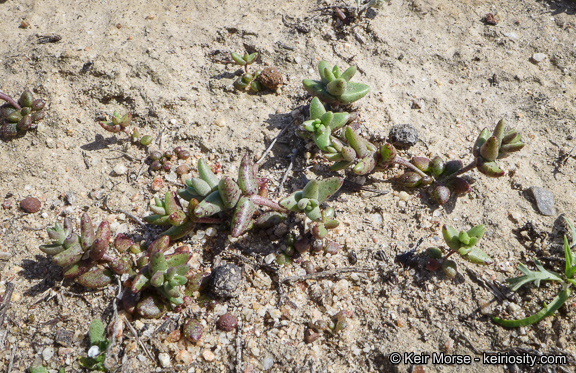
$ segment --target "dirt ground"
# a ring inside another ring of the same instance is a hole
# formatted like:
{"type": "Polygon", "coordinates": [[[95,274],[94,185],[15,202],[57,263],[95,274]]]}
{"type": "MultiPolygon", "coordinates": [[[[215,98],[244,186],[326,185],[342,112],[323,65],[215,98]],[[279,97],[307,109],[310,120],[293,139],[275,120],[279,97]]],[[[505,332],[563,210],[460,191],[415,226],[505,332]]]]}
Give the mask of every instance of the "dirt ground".
{"type": "Polygon", "coordinates": [[[140,344],[125,324],[122,339],[116,343],[109,365],[117,371],[238,372],[461,372],[573,371],[576,363],[576,303],[572,298],[554,315],[533,326],[510,330],[491,323],[490,316],[521,317],[532,313],[555,296],[555,285],[529,286],[516,294],[507,290],[505,279],[518,273],[515,266],[540,258],[550,270],[563,271],[563,262],[543,258],[562,257],[561,213],[576,221],[576,3],[569,1],[527,0],[478,1],[396,0],[384,6],[346,24],[335,15],[335,4],[345,11],[354,7],[335,1],[137,1],[0,1],[0,90],[17,98],[26,86],[49,103],[46,118],[38,129],[0,145],[0,202],[11,201],[11,208],[0,208],[1,293],[5,305],[7,284],[15,285],[8,307],[0,311],[0,372],[25,372],[37,356],[51,370],[80,371],[78,357],[87,355],[87,327],[95,317],[110,323],[117,285],[93,292],[62,279],[61,271],[38,247],[49,240],[44,228],[69,216],[77,226],[81,212],[88,211],[96,222],[107,219],[115,230],[148,241],[162,231],[137,224],[119,209],[141,218],[147,213],[149,200],[181,185],[181,179],[164,172],[165,187],[156,193],[150,188],[154,175],[143,165],[147,152],[124,137],[106,132],[96,123],[115,111],[133,111],[135,126],[156,139],[151,149],[169,150],[181,145],[194,155],[187,161],[196,177],[196,160],[201,157],[221,166],[221,174],[235,177],[241,157],[247,152],[257,161],[275,138],[284,129],[259,171],[271,180],[270,191],[274,195],[293,158],[293,166],[284,185],[285,192],[300,189],[308,179],[334,175],[313,145],[295,135],[294,126],[303,120],[310,97],[300,85],[303,78],[317,79],[316,65],[321,60],[344,67],[358,65],[357,81],[371,85],[370,94],[354,104],[365,135],[382,144],[392,125],[410,123],[418,129],[421,141],[403,153],[406,157],[421,155],[471,160],[470,148],[479,130],[502,119],[519,130],[528,146],[501,162],[508,175],[494,180],[474,171],[473,192],[441,208],[416,191],[405,193],[392,182],[399,168],[371,174],[364,180],[340,170],[350,181],[331,203],[342,225],[330,234],[344,249],[334,256],[322,254],[309,256],[318,271],[354,266],[370,270],[283,285],[284,301],[279,300],[278,278],[304,274],[301,264],[281,266],[275,274],[264,270],[267,256],[282,251],[283,240],[271,241],[260,231],[232,241],[224,230],[209,238],[204,225],[183,241],[193,249],[192,268],[209,272],[217,263],[232,262],[244,268],[240,295],[209,310],[196,305],[158,320],[132,319],[140,344]],[[424,249],[440,244],[442,223],[465,229],[484,223],[487,232],[480,245],[496,262],[487,268],[457,259],[460,274],[453,280],[424,268],[424,249]],[[278,91],[253,94],[234,91],[232,84],[241,70],[230,62],[229,52],[259,52],[255,67],[277,66],[287,83],[278,91]],[[484,352],[566,355],[566,366],[486,365],[481,360],[484,352]],[[422,371],[406,360],[397,366],[389,362],[393,352],[423,354],[441,353],[481,358],[466,366],[428,363],[422,371]],[[312,320],[327,319],[341,310],[350,311],[349,326],[339,334],[306,344],[303,335],[312,320]],[[526,191],[533,185],[553,192],[557,214],[542,216],[526,191]],[[176,337],[177,331],[190,315],[202,320],[205,334],[197,345],[176,337]],[[216,319],[227,311],[241,320],[236,332],[216,330],[216,319]],[[42,201],[41,211],[28,215],[17,206],[28,195],[42,201]],[[414,260],[397,261],[398,255],[416,248],[414,260]],[[533,236],[513,233],[531,222],[533,236]],[[497,26],[482,21],[487,13],[496,14],[497,26]],[[60,41],[39,43],[46,35],[60,35],[60,41]],[[55,341],[67,330],[72,336],[66,343],[55,341]],[[120,164],[128,168],[123,176],[112,171],[120,164]],[[546,55],[539,63],[532,58],[537,52],[546,55]],[[358,259],[354,265],[348,259],[353,251],[358,259]]]}

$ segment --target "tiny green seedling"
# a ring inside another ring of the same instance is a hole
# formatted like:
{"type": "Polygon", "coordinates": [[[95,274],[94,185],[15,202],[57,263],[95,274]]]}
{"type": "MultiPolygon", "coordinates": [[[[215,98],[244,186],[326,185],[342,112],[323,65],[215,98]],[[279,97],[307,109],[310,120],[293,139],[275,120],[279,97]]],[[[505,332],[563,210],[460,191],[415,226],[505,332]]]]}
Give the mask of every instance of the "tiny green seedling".
{"type": "Polygon", "coordinates": [[[472,263],[485,265],[493,263],[493,259],[476,246],[484,234],[485,229],[483,225],[478,225],[467,231],[461,231],[459,232],[450,226],[444,225],[442,229],[443,238],[449,249],[448,255],[443,255],[442,249],[434,247],[427,249],[427,253],[430,258],[426,264],[428,269],[435,270],[439,267],[441,262],[442,269],[446,276],[453,279],[457,273],[457,269],[456,262],[448,258],[457,252],[463,259],[472,263]]]}
{"type": "Polygon", "coordinates": [[[37,122],[41,121],[45,116],[44,110],[46,103],[43,99],[34,99],[33,95],[29,90],[25,90],[22,94],[18,102],[6,94],[0,92],[0,99],[8,102],[0,107],[0,137],[6,141],[37,127],[37,122]]]}
{"type": "Polygon", "coordinates": [[[152,136],[148,135],[141,136],[139,132],[136,128],[130,133],[129,127],[132,121],[132,114],[133,113],[129,112],[123,115],[120,114],[115,110],[112,116],[111,121],[105,122],[99,122],[100,126],[107,131],[112,133],[116,133],[123,132],[130,136],[133,142],[139,142],[142,146],[147,146],[151,144],[153,140],[152,136]]]}
{"type": "Polygon", "coordinates": [[[347,105],[352,103],[364,97],[369,91],[369,86],[365,84],[352,82],[350,81],[357,71],[356,66],[351,66],[342,73],[337,65],[331,66],[325,61],[320,61],[318,68],[321,80],[317,81],[318,80],[303,79],[303,87],[312,95],[327,103],[347,105]]]}
{"type": "Polygon", "coordinates": [[[566,218],[565,219],[571,230],[572,238],[572,243],[570,244],[566,236],[564,236],[564,254],[566,263],[563,276],[555,272],[546,270],[540,261],[534,258],[534,263],[536,267],[537,271],[532,271],[522,263],[517,268],[524,274],[521,276],[507,279],[512,291],[516,291],[524,285],[533,282],[539,288],[541,281],[553,281],[561,283],[561,289],[557,296],[552,300],[550,304],[545,303],[543,308],[538,312],[526,318],[515,320],[506,320],[494,316],[493,321],[497,324],[506,327],[512,328],[530,325],[538,322],[546,317],[553,315],[566,301],[569,297],[571,293],[570,287],[576,284],[575,273],[576,275],[576,257],[572,249],[576,247],[576,230],[570,220],[566,218]]]}
{"type": "Polygon", "coordinates": [[[258,92],[262,90],[262,86],[258,80],[258,77],[260,73],[260,69],[253,74],[248,71],[248,66],[254,63],[258,57],[258,53],[254,53],[250,54],[246,53],[243,56],[237,53],[233,52],[231,54],[232,58],[237,65],[244,67],[244,74],[235,81],[234,86],[237,90],[248,90],[254,92],[258,92]]]}
{"type": "Polygon", "coordinates": [[[105,327],[101,320],[95,318],[90,325],[89,330],[89,335],[91,347],[88,352],[88,357],[79,357],[79,365],[89,370],[108,372],[108,370],[105,365],[106,353],[107,349],[111,342],[105,337],[105,327]]]}

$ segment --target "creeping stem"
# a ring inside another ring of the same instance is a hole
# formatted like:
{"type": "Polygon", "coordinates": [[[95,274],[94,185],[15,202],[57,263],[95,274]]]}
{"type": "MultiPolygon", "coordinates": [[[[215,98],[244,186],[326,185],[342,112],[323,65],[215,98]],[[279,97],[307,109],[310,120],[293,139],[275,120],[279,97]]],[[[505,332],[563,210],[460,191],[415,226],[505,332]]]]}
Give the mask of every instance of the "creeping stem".
{"type": "Polygon", "coordinates": [[[0,99],[1,99],[7,102],[11,105],[18,110],[19,110],[23,109],[21,107],[14,99],[7,95],[1,92],[0,93],[0,99]]]}
{"type": "Polygon", "coordinates": [[[269,199],[261,196],[259,195],[251,195],[250,198],[254,204],[258,205],[268,207],[276,211],[283,212],[288,211],[282,207],[276,202],[269,199]]]}
{"type": "Polygon", "coordinates": [[[477,167],[478,163],[477,162],[477,158],[475,158],[471,163],[464,167],[458,170],[458,171],[446,176],[436,182],[440,183],[444,182],[452,178],[460,175],[472,170],[477,167]]]}
{"type": "Polygon", "coordinates": [[[414,165],[406,160],[398,156],[396,156],[392,162],[403,166],[409,168],[423,177],[427,177],[429,176],[419,169],[414,165]]]}

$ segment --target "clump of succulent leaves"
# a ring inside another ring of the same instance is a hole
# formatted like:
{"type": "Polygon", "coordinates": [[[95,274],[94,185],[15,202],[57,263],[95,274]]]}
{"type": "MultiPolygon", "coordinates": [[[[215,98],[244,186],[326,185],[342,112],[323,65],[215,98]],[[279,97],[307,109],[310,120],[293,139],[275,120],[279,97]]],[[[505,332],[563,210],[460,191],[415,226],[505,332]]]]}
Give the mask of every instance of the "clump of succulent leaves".
{"type": "MultiPolygon", "coordinates": [[[[490,177],[502,177],[505,172],[497,165],[496,160],[506,157],[511,153],[521,150],[525,144],[521,142],[521,136],[515,129],[505,130],[505,123],[503,119],[497,123],[492,135],[486,127],[481,131],[472,149],[473,161],[465,167],[461,160],[444,161],[441,157],[437,156],[431,159],[424,157],[414,157],[411,161],[411,171],[405,172],[398,180],[400,185],[413,188],[422,185],[428,185],[435,181],[431,189],[431,195],[438,204],[445,204],[453,193],[457,195],[466,193],[471,190],[468,181],[458,176],[471,170],[476,169],[483,174],[490,177]]],[[[391,144],[385,144],[389,149],[385,151],[383,146],[381,153],[383,163],[397,163],[408,166],[404,163],[397,162],[400,158],[391,144]]]]}
{"type": "Polygon", "coordinates": [[[0,99],[6,101],[6,104],[0,106],[0,136],[6,141],[37,127],[37,123],[44,118],[45,114],[43,110],[47,103],[41,99],[35,99],[32,93],[28,90],[23,92],[18,101],[15,100],[6,94],[0,92],[0,99]]]}
{"type": "Polygon", "coordinates": [[[341,310],[328,321],[322,320],[316,320],[310,324],[310,328],[305,332],[305,339],[307,343],[311,343],[318,339],[322,333],[326,332],[330,335],[335,335],[346,328],[348,325],[347,317],[350,315],[347,311],[341,310]]]}
{"type": "Polygon", "coordinates": [[[429,270],[436,270],[441,266],[444,273],[448,278],[454,278],[457,273],[457,266],[455,261],[448,259],[454,254],[459,254],[463,259],[472,263],[486,265],[493,263],[493,259],[476,246],[484,234],[485,229],[483,225],[477,225],[467,231],[459,231],[445,224],[442,229],[443,238],[448,247],[447,254],[442,249],[435,247],[428,248],[427,251],[429,258],[426,265],[429,270]]]}
{"type": "Polygon", "coordinates": [[[351,66],[342,73],[337,65],[332,67],[325,61],[319,61],[318,68],[321,80],[317,80],[303,79],[303,87],[313,96],[317,97],[324,102],[339,105],[339,104],[346,105],[350,104],[364,97],[369,91],[369,86],[365,84],[350,81],[357,71],[356,66],[351,66]]]}
{"type": "MultiPolygon", "coordinates": [[[[103,221],[96,230],[88,214],[84,213],[81,218],[80,229],[80,235],[73,232],[73,225],[71,219],[66,218],[62,224],[56,223],[54,227],[46,229],[52,243],[40,246],[40,250],[51,256],[54,263],[63,268],[65,278],[74,278],[80,284],[88,288],[97,288],[105,286],[111,283],[115,273],[122,275],[131,271],[130,258],[126,255],[117,258],[109,248],[111,235],[110,225],[107,221],[103,221]]],[[[114,241],[114,248],[123,255],[127,250],[136,246],[132,240],[123,234],[118,234],[114,241]]]]}
{"type": "Polygon", "coordinates": [[[149,157],[151,161],[150,169],[154,171],[162,170],[166,171],[170,171],[173,165],[172,162],[177,159],[184,160],[189,159],[190,155],[189,151],[181,148],[182,147],[178,146],[172,151],[167,151],[163,153],[159,151],[154,151],[150,152],[149,157]]]}
{"type": "Polygon", "coordinates": [[[481,132],[472,149],[474,160],[466,166],[459,160],[445,160],[438,155],[431,159],[424,157],[414,157],[409,161],[399,156],[398,151],[392,144],[386,143],[379,148],[365,139],[351,125],[345,126],[353,118],[349,113],[328,111],[316,96],[310,103],[310,119],[299,126],[297,132],[299,136],[313,140],[328,160],[334,162],[329,168],[334,171],[351,167],[353,172],[358,175],[364,175],[384,169],[394,164],[400,165],[410,169],[400,176],[397,181],[402,187],[411,188],[431,185],[431,196],[439,204],[447,203],[452,195],[458,195],[470,192],[471,188],[467,180],[458,176],[475,168],[482,173],[490,177],[499,177],[504,175],[504,171],[499,168],[496,161],[524,147],[519,133],[514,129],[506,131],[504,120],[499,121],[491,135],[486,127],[481,132]]]}
{"type": "Polygon", "coordinates": [[[191,254],[187,246],[177,247],[172,254],[164,254],[170,248],[170,240],[168,236],[161,236],[149,245],[146,254],[137,260],[139,271],[130,282],[130,292],[125,292],[123,299],[123,306],[128,313],[137,313],[146,318],[158,318],[167,310],[177,308],[184,303],[183,286],[189,281],[186,277],[191,267],[186,263],[191,259],[191,254]]]}
{"type": "Polygon", "coordinates": [[[262,91],[262,84],[258,81],[258,77],[260,74],[260,70],[258,70],[254,73],[249,73],[248,66],[254,63],[258,57],[258,53],[254,53],[250,54],[246,53],[243,55],[237,54],[239,53],[232,52],[231,55],[232,58],[237,65],[244,67],[244,72],[234,83],[234,87],[238,90],[257,92],[262,91]]]}
{"type": "Polygon", "coordinates": [[[576,284],[576,256],[573,251],[576,246],[576,230],[570,220],[564,217],[571,230],[572,240],[570,244],[565,234],[563,248],[564,249],[565,265],[564,273],[560,274],[546,269],[538,259],[534,259],[535,271],[530,270],[526,265],[522,264],[518,265],[518,270],[524,274],[522,276],[506,279],[512,291],[516,291],[526,284],[532,282],[539,288],[542,281],[550,281],[559,282],[561,285],[558,295],[548,304],[545,303],[542,309],[536,313],[523,319],[513,320],[508,320],[496,317],[492,318],[494,322],[505,327],[511,328],[531,325],[538,322],[546,317],[553,315],[568,299],[571,293],[571,286],[576,284]]]}
{"type": "Polygon", "coordinates": [[[102,122],[102,121],[99,122],[100,126],[107,131],[112,133],[116,133],[123,132],[130,136],[133,142],[137,142],[144,146],[148,146],[152,143],[153,139],[151,135],[145,135],[141,136],[138,129],[134,128],[131,134],[129,127],[132,121],[132,112],[129,112],[123,115],[120,114],[116,111],[114,111],[112,116],[111,121],[102,122]]]}
{"type": "Polygon", "coordinates": [[[111,342],[105,337],[105,327],[100,319],[96,319],[91,322],[89,329],[90,348],[87,357],[80,357],[78,362],[80,366],[89,370],[108,372],[108,370],[105,365],[106,352],[111,342]]]}
{"type": "Polygon", "coordinates": [[[324,202],[341,187],[343,179],[336,177],[321,181],[312,180],[305,186],[304,190],[293,193],[277,202],[268,198],[267,179],[257,177],[257,168],[247,154],[241,161],[237,182],[229,177],[219,179],[203,159],[198,160],[198,170],[199,176],[186,181],[187,187],[178,191],[179,196],[187,202],[184,210],[179,200],[172,192],[168,192],[163,200],[157,198],[151,208],[153,214],[143,218],[151,224],[171,226],[164,234],[173,239],[182,238],[194,229],[196,223],[219,223],[223,221],[212,216],[228,211],[233,210],[230,224],[232,237],[239,237],[253,227],[267,228],[276,225],[285,219],[289,211],[304,212],[312,222],[310,229],[320,238],[324,238],[328,229],[334,228],[339,224],[334,218],[333,209],[322,209],[320,205],[324,202]],[[258,206],[268,208],[256,217],[258,206]]]}

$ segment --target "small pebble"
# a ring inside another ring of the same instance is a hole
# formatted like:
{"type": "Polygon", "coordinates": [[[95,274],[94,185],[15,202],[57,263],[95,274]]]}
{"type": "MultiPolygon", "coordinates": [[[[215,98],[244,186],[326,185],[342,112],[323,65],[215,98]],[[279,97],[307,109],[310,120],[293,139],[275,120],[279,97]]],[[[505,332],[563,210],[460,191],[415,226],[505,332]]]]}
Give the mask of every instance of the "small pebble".
{"type": "Polygon", "coordinates": [[[44,349],[42,352],[42,356],[44,360],[45,361],[49,361],[54,355],[55,351],[53,346],[49,346],[45,348],[44,349]]]}
{"type": "Polygon", "coordinates": [[[272,253],[270,254],[268,254],[264,259],[264,260],[266,264],[270,264],[275,260],[276,256],[276,254],[272,253]]]}
{"type": "Polygon", "coordinates": [[[176,355],[175,359],[180,362],[186,365],[188,365],[192,363],[194,359],[192,354],[186,350],[180,350],[176,355]]]}
{"type": "Polygon", "coordinates": [[[217,323],[218,327],[222,330],[227,332],[231,331],[235,329],[238,323],[238,322],[237,318],[233,315],[229,313],[226,313],[220,317],[217,323]]]}
{"type": "Polygon", "coordinates": [[[99,347],[95,345],[96,346],[93,346],[89,349],[87,354],[89,358],[94,358],[99,355],[100,351],[99,347]]]}
{"type": "Polygon", "coordinates": [[[174,183],[176,182],[178,178],[176,173],[172,171],[165,177],[166,181],[174,183]]]}
{"type": "Polygon", "coordinates": [[[72,192],[67,192],[65,195],[65,201],[68,205],[72,205],[75,203],[76,199],[76,195],[72,192]]]}
{"type": "Polygon", "coordinates": [[[274,360],[273,360],[272,356],[268,355],[263,359],[262,364],[262,369],[266,371],[272,368],[274,364],[274,360]]]}
{"type": "Polygon", "coordinates": [[[41,202],[37,199],[33,197],[28,197],[21,201],[20,206],[23,210],[29,213],[35,213],[39,211],[41,207],[41,202]]]}
{"type": "Polygon", "coordinates": [[[211,237],[215,237],[217,233],[217,230],[215,228],[211,227],[208,227],[205,232],[207,236],[211,237]]]}
{"type": "Polygon", "coordinates": [[[211,274],[211,278],[210,289],[215,295],[221,298],[226,298],[235,296],[238,292],[238,288],[242,280],[241,269],[237,266],[233,264],[227,264],[214,268],[211,274]]]}
{"type": "Polygon", "coordinates": [[[397,125],[392,128],[389,133],[389,141],[398,146],[403,147],[410,147],[414,145],[418,142],[419,138],[418,132],[416,128],[409,124],[400,124],[402,125],[397,125]]]}
{"type": "Polygon", "coordinates": [[[530,59],[532,63],[538,64],[539,63],[543,61],[547,58],[547,55],[543,53],[536,53],[532,55],[530,59]]]}
{"type": "Polygon", "coordinates": [[[182,175],[188,173],[189,171],[189,166],[184,164],[177,167],[176,172],[178,175],[182,175]]]}
{"type": "Polygon", "coordinates": [[[12,207],[12,200],[8,199],[5,199],[2,204],[2,207],[5,209],[11,209],[12,207]]]}
{"type": "Polygon", "coordinates": [[[213,352],[209,350],[204,350],[202,354],[202,355],[206,361],[210,362],[215,360],[215,356],[213,352]]]}
{"type": "Polygon", "coordinates": [[[540,213],[544,215],[549,216],[555,215],[556,212],[554,200],[554,195],[548,190],[544,188],[534,186],[529,188],[529,192],[533,197],[535,201],[537,209],[540,213]]]}
{"type": "Polygon", "coordinates": [[[66,347],[71,346],[73,342],[73,336],[74,336],[73,332],[69,331],[65,329],[59,329],[56,333],[55,341],[56,343],[66,347]]]}
{"type": "Polygon", "coordinates": [[[123,163],[120,163],[116,164],[113,170],[114,174],[117,176],[125,175],[126,174],[128,169],[127,168],[123,163]]]}
{"type": "Polygon", "coordinates": [[[170,367],[171,363],[170,361],[170,357],[168,353],[159,353],[158,358],[162,367],[165,368],[170,367]]]}
{"type": "Polygon", "coordinates": [[[151,186],[151,189],[154,191],[158,191],[162,189],[164,186],[164,182],[162,178],[163,177],[157,176],[153,179],[151,186]]]}
{"type": "Polygon", "coordinates": [[[410,195],[406,192],[405,191],[401,191],[398,195],[399,199],[402,201],[408,201],[410,199],[410,195]]]}

